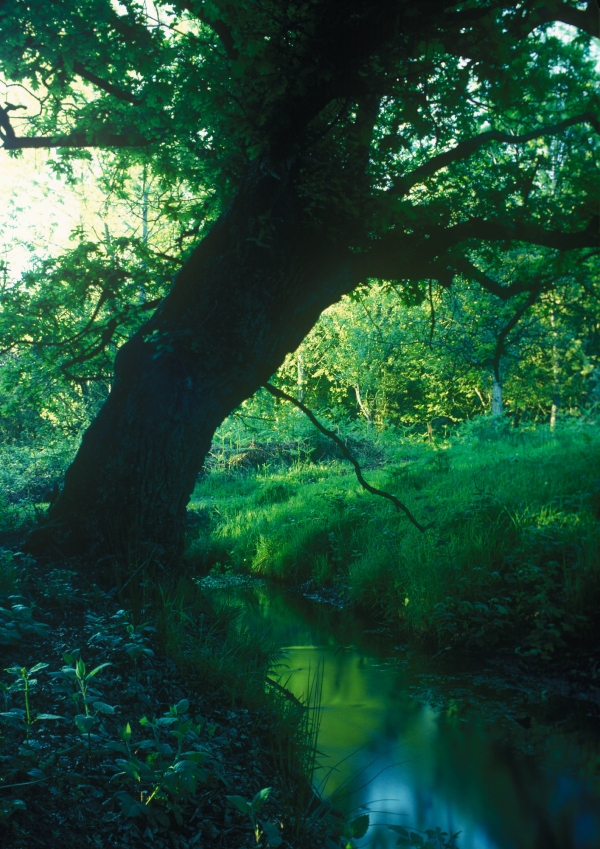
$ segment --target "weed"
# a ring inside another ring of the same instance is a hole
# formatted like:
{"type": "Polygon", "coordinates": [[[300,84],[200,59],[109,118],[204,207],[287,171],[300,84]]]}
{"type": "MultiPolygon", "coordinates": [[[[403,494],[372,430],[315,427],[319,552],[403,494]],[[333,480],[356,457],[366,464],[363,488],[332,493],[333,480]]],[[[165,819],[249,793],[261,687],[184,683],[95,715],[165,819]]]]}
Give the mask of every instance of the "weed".
{"type": "Polygon", "coordinates": [[[280,835],[280,828],[277,823],[268,821],[262,822],[258,820],[258,813],[261,809],[266,801],[271,791],[271,787],[266,787],[258,792],[251,800],[247,800],[243,797],[238,795],[230,795],[226,796],[227,801],[243,814],[247,816],[251,824],[257,845],[259,844],[263,835],[266,837],[267,844],[272,847],[277,847],[281,845],[283,841],[280,835]]]}
{"type": "Polygon", "coordinates": [[[23,604],[21,596],[11,596],[8,600],[10,607],[0,607],[0,644],[7,645],[14,645],[29,637],[47,637],[49,630],[48,626],[34,620],[31,608],[23,604]]]}
{"type": "Polygon", "coordinates": [[[14,682],[5,688],[5,693],[14,692],[23,692],[24,709],[13,708],[9,711],[0,713],[5,718],[18,723],[24,723],[26,727],[26,738],[29,743],[31,728],[35,722],[46,720],[62,720],[63,717],[51,714],[39,713],[34,717],[31,711],[31,693],[38,683],[38,679],[31,676],[48,667],[48,663],[39,663],[30,668],[14,666],[5,670],[15,678],[14,682]]]}
{"type": "Polygon", "coordinates": [[[422,832],[416,829],[411,829],[401,826],[388,825],[388,828],[398,835],[397,846],[412,847],[419,847],[419,849],[456,849],[458,839],[460,832],[453,834],[443,831],[438,828],[434,829],[428,829],[422,832]]]}
{"type": "Polygon", "coordinates": [[[131,727],[129,723],[120,730],[121,744],[108,744],[112,750],[122,753],[126,756],[116,759],[113,780],[118,784],[132,787],[136,795],[126,790],[119,790],[116,795],[125,816],[132,818],[142,816],[153,825],[168,827],[170,822],[168,814],[172,814],[179,825],[183,822],[182,806],[194,797],[200,784],[205,784],[212,778],[216,768],[211,752],[199,741],[203,723],[199,718],[195,722],[188,716],[189,700],[183,699],[161,716],[151,720],[144,716],[140,720],[141,727],[152,732],[152,736],[133,745],[131,727]],[[176,740],[176,750],[170,744],[168,738],[176,740]]]}

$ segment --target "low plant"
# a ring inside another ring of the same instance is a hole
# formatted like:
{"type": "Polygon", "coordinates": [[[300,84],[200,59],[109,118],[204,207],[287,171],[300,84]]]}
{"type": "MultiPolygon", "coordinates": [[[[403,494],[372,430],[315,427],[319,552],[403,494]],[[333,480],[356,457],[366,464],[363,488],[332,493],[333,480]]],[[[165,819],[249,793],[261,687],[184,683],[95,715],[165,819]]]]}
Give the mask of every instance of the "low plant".
{"type": "Polygon", "coordinates": [[[53,673],[53,677],[72,683],[72,698],[79,709],[83,710],[84,714],[78,714],[88,718],[91,716],[90,705],[102,705],[103,703],[98,700],[101,693],[90,685],[90,681],[103,669],[112,664],[108,662],[103,663],[88,671],[79,651],[75,651],[62,655],[65,662],[59,673],[53,673]]]}
{"type": "Polygon", "coordinates": [[[454,834],[443,831],[439,828],[422,831],[415,829],[411,829],[401,826],[389,825],[388,828],[398,835],[397,846],[408,847],[418,847],[418,849],[457,849],[457,842],[460,832],[454,834]]]}
{"type": "Polygon", "coordinates": [[[24,604],[20,596],[11,596],[8,600],[10,606],[0,606],[0,645],[16,645],[26,638],[35,637],[47,637],[49,630],[48,626],[35,620],[31,608],[24,604]]]}
{"type": "Polygon", "coordinates": [[[271,787],[266,787],[259,791],[251,800],[247,800],[243,797],[239,795],[230,795],[226,796],[227,801],[250,820],[257,846],[261,841],[261,837],[265,837],[268,845],[272,847],[279,847],[283,842],[280,833],[280,827],[276,822],[268,821],[260,821],[258,817],[259,812],[267,800],[271,791],[271,787]]]}
{"type": "Polygon", "coordinates": [[[12,684],[3,686],[5,693],[18,692],[23,692],[24,709],[13,708],[9,711],[1,712],[0,716],[19,724],[24,724],[26,728],[26,738],[29,743],[31,729],[35,722],[47,720],[61,720],[65,717],[44,713],[39,713],[34,716],[31,709],[31,694],[38,683],[38,679],[31,676],[48,667],[48,663],[39,663],[30,668],[15,666],[6,669],[5,671],[12,675],[16,679],[12,684]]]}
{"type": "Polygon", "coordinates": [[[183,699],[162,716],[151,720],[146,717],[140,718],[140,726],[152,732],[152,736],[133,744],[131,724],[127,723],[120,731],[120,742],[108,744],[110,749],[126,756],[115,760],[115,774],[111,780],[122,786],[132,788],[133,792],[128,789],[120,790],[115,794],[126,817],[143,817],[152,824],[167,828],[170,824],[169,813],[179,825],[183,822],[182,806],[194,798],[199,785],[206,785],[217,772],[215,760],[210,751],[199,739],[204,724],[201,719],[192,720],[188,715],[189,700],[183,699]],[[170,744],[173,740],[177,742],[175,748],[170,744]]]}

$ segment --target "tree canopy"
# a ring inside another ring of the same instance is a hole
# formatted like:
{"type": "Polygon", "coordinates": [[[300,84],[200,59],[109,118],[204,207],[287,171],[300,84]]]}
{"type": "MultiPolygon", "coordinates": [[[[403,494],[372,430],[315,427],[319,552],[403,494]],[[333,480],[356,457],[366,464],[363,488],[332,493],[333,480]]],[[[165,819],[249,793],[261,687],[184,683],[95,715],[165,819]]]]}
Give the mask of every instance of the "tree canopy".
{"type": "MultiPolygon", "coordinates": [[[[165,363],[202,361],[228,389],[211,414],[207,432],[266,379],[298,344],[324,308],[365,281],[382,280],[398,288],[407,303],[432,302],[431,286],[480,285],[491,297],[482,308],[493,314],[498,299],[511,305],[496,321],[492,362],[528,306],[578,273],[584,287],[598,266],[598,137],[597,55],[598,16],[595,2],[469,0],[436,2],[355,0],[343,5],[329,0],[234,2],[142,2],[7,0],[0,6],[2,95],[0,106],[0,140],[13,157],[28,149],[57,149],[50,165],[72,180],[76,161],[98,149],[112,191],[126,193],[130,169],[144,169],[156,187],[161,216],[174,223],[170,244],[120,242],[110,251],[84,241],[69,255],[42,268],[28,290],[13,286],[4,302],[31,319],[29,329],[16,329],[5,351],[27,336],[41,347],[53,339],[69,352],[59,362],[66,376],[86,380],[95,368],[141,325],[151,305],[161,305],[130,350],[139,370],[146,355],[165,363]],[[51,329],[42,301],[58,287],[77,294],[79,314],[51,329]],[[210,322],[228,326],[220,344],[230,353],[208,365],[216,344],[210,322]],[[200,293],[202,309],[183,305],[192,286],[200,293]],[[165,280],[181,266],[172,292],[161,302],[165,280]],[[143,274],[147,275],[148,299],[138,297],[143,274]],[[224,290],[236,301],[219,312],[224,290]]],[[[476,309],[465,324],[479,322],[476,309]]]]}

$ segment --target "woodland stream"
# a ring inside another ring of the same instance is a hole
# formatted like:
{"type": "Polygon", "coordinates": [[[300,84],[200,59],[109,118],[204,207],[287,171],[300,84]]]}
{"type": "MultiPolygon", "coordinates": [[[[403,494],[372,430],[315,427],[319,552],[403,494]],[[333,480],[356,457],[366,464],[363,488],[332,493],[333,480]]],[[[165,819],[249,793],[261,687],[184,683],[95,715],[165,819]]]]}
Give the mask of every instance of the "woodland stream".
{"type": "Polygon", "coordinates": [[[269,631],[272,641],[283,650],[279,682],[299,697],[306,695],[309,677],[322,672],[321,721],[318,747],[322,755],[314,783],[347,816],[370,812],[371,826],[358,846],[385,849],[396,845],[397,837],[386,825],[461,831],[458,849],[598,849],[600,845],[600,740],[593,720],[584,714],[573,720],[570,705],[557,703],[536,685],[504,677],[500,665],[482,673],[480,659],[471,671],[449,658],[434,659],[407,646],[389,645],[389,636],[368,631],[352,614],[300,596],[260,586],[212,590],[223,603],[243,607],[242,620],[251,631],[269,631]]]}

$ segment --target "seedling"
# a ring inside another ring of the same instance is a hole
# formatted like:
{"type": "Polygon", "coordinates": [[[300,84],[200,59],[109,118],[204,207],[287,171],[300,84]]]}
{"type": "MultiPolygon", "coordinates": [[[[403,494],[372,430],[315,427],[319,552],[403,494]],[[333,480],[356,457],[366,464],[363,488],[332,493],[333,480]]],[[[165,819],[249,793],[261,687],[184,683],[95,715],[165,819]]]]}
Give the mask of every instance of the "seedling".
{"type": "Polygon", "coordinates": [[[39,663],[28,669],[24,667],[13,666],[4,670],[15,676],[16,680],[6,689],[10,692],[23,692],[24,696],[24,709],[13,708],[12,710],[0,713],[0,715],[15,720],[24,722],[26,726],[26,736],[28,742],[30,738],[30,731],[33,724],[38,721],[45,720],[56,720],[63,719],[63,717],[51,714],[38,714],[32,718],[30,699],[31,692],[38,683],[38,679],[31,677],[36,673],[48,667],[48,663],[39,663]]]}
{"type": "Polygon", "coordinates": [[[99,692],[91,689],[89,685],[90,679],[96,675],[103,669],[111,665],[107,662],[99,665],[89,672],[87,672],[86,665],[77,652],[71,654],[66,653],[62,656],[68,665],[63,666],[59,675],[73,683],[75,688],[74,699],[78,702],[82,702],[85,713],[85,717],[90,717],[89,703],[94,702],[94,706],[97,704],[105,704],[94,699],[101,694],[99,692]]]}
{"type": "Polygon", "coordinates": [[[186,717],[190,701],[183,699],[162,716],[151,720],[144,716],[140,721],[141,727],[152,731],[153,737],[142,741],[134,746],[131,745],[132,730],[129,723],[120,730],[121,744],[113,744],[109,747],[128,756],[116,760],[118,771],[112,779],[126,783],[133,782],[136,789],[136,797],[124,790],[116,793],[124,813],[129,817],[145,816],[151,824],[169,827],[168,815],[151,803],[161,802],[178,822],[182,821],[180,805],[195,795],[199,784],[206,784],[214,772],[211,753],[198,741],[203,724],[186,717]],[[163,738],[166,733],[178,741],[176,753],[163,738]]]}
{"type": "Polygon", "coordinates": [[[252,826],[255,838],[256,844],[260,842],[263,833],[267,840],[268,845],[272,847],[277,847],[281,845],[282,841],[277,824],[270,822],[260,823],[257,816],[259,811],[263,806],[271,792],[271,787],[266,787],[257,793],[250,802],[243,797],[238,795],[230,795],[226,796],[227,801],[248,817],[252,826]]]}

